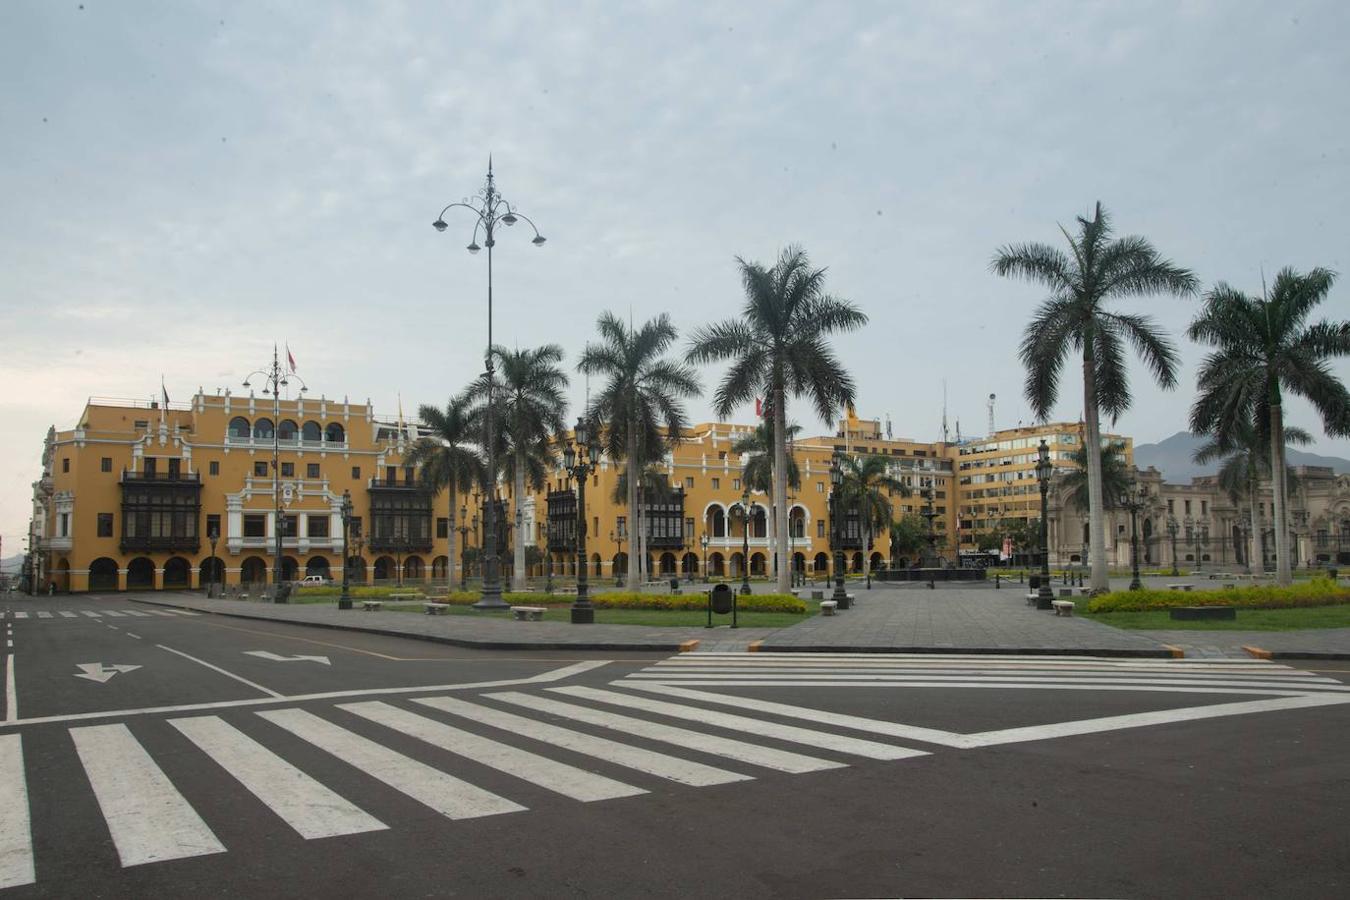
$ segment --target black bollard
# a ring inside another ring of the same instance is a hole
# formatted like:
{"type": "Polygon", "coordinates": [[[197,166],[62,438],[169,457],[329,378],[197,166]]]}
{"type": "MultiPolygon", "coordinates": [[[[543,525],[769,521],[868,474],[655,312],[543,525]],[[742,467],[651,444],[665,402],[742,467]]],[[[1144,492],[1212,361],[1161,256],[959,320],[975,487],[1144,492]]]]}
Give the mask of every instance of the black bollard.
{"type": "Polygon", "coordinates": [[[928,588],[929,586],[930,590],[935,589],[934,579],[931,576],[928,583],[928,588]]]}
{"type": "Polygon", "coordinates": [[[996,572],[996,578],[995,585],[996,589],[1001,589],[1001,574],[996,572]]]}

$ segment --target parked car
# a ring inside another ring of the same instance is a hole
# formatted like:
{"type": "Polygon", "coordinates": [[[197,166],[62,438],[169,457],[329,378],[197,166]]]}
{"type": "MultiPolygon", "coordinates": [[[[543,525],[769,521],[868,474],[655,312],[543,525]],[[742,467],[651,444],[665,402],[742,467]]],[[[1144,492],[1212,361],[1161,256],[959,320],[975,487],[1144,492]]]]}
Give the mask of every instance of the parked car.
{"type": "Polygon", "coordinates": [[[307,575],[300,581],[296,583],[302,587],[320,587],[330,584],[330,579],[324,576],[318,575],[307,575]]]}

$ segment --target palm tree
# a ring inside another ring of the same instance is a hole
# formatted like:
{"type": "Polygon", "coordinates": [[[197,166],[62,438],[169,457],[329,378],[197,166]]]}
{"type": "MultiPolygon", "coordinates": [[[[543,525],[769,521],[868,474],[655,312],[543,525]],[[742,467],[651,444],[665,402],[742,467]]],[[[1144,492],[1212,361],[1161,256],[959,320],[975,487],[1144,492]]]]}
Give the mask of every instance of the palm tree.
{"type": "MultiPolygon", "coordinates": [[[[843,515],[842,509],[856,509],[863,523],[869,552],[875,530],[888,528],[893,518],[893,508],[889,498],[893,495],[908,497],[912,492],[904,483],[890,474],[889,463],[885,457],[874,455],[861,456],[839,455],[842,476],[839,498],[844,507],[836,507],[836,515],[843,515]]],[[[869,588],[871,567],[869,559],[865,565],[869,588]]]]}
{"type": "MultiPolygon", "coordinates": [[[[731,451],[748,457],[742,471],[742,480],[751,490],[769,494],[772,490],[773,433],[772,422],[762,421],[752,432],[733,443],[731,451]]],[[[788,486],[794,490],[799,490],[801,485],[800,470],[795,458],[789,454],[787,468],[788,486]]],[[[789,446],[801,431],[801,425],[787,425],[787,439],[789,446]]]]}
{"type": "Polygon", "coordinates": [[[485,463],[475,443],[481,435],[481,429],[472,410],[473,399],[470,393],[466,392],[450,398],[444,411],[432,405],[420,405],[418,412],[420,419],[430,429],[430,434],[415,441],[405,455],[404,465],[420,468],[420,476],[424,484],[436,493],[448,488],[449,508],[449,547],[447,572],[452,586],[454,569],[457,493],[470,490],[484,478],[485,463]]]}
{"type": "MultiPolygon", "coordinates": [[[[1111,441],[1101,448],[1100,461],[1102,477],[1102,500],[1104,509],[1114,509],[1134,479],[1124,458],[1125,442],[1111,441]]],[[[1088,457],[1088,448],[1086,444],[1082,444],[1070,453],[1070,459],[1075,463],[1076,468],[1063,474],[1061,478],[1062,489],[1067,493],[1067,499],[1081,512],[1090,512],[1090,495],[1087,475],[1088,457]]]]}
{"type": "Polygon", "coordinates": [[[1350,393],[1331,371],[1327,361],[1350,354],[1350,321],[1306,323],[1311,311],[1326,298],[1336,278],[1330,270],[1316,267],[1303,275],[1288,267],[1279,272],[1270,291],[1259,298],[1248,296],[1221,282],[1206,294],[1205,307],[1187,331],[1193,340],[1216,348],[1206,357],[1198,377],[1198,396],[1191,410],[1191,430],[1231,437],[1244,422],[1269,424],[1261,429],[1269,439],[1272,484],[1277,584],[1292,584],[1288,547],[1288,499],[1284,453],[1287,432],[1283,420],[1283,398],[1286,392],[1307,399],[1321,416],[1325,432],[1332,437],[1350,434],[1350,393]]]}
{"type": "MultiPolygon", "coordinates": [[[[1246,422],[1238,425],[1232,434],[1212,437],[1193,453],[1193,460],[1198,464],[1204,465],[1217,460],[1221,461],[1216,480],[1235,505],[1245,499],[1248,504],[1252,528],[1244,552],[1247,562],[1247,571],[1251,572],[1251,561],[1257,557],[1258,540],[1261,533],[1258,502],[1260,479],[1269,475],[1269,443],[1263,428],[1256,427],[1259,423],[1246,422]]],[[[1302,428],[1285,427],[1286,444],[1308,445],[1312,440],[1311,435],[1302,428]]],[[[1287,469],[1286,479],[1292,484],[1298,481],[1291,469],[1287,469]]]]}
{"type": "MultiPolygon", "coordinates": [[[[502,461],[503,472],[511,480],[514,518],[519,522],[527,484],[536,491],[543,487],[547,470],[553,458],[553,440],[566,429],[566,398],[567,376],[559,366],[564,356],[560,346],[549,344],[534,349],[512,350],[499,346],[492,347],[498,380],[493,392],[500,424],[498,433],[501,444],[495,457],[502,461]]],[[[513,584],[524,586],[527,572],[527,535],[516,534],[513,540],[513,584]]],[[[484,386],[484,379],[480,378],[476,384],[484,386]]],[[[484,390],[480,399],[487,398],[484,390]]]]}
{"type": "Polygon", "coordinates": [[[682,399],[699,395],[700,389],[693,369],[664,357],[664,353],[677,338],[677,331],[665,313],[634,330],[611,312],[602,313],[598,321],[599,343],[587,343],[577,367],[580,372],[608,379],[585,414],[603,425],[604,448],[611,458],[627,462],[627,506],[638,571],[629,568],[629,576],[640,586],[645,579],[646,535],[640,519],[637,490],[644,462],[659,458],[666,447],[677,445],[689,425],[682,399]]]}
{"type": "MultiPolygon", "coordinates": [[[[746,299],[741,318],[704,326],[693,333],[687,357],[690,362],[710,363],[731,360],[731,366],[714,394],[714,410],[719,417],[728,418],[735,408],[756,396],[766,396],[773,435],[773,496],[776,552],[779,559],[788,559],[788,472],[786,411],[789,397],[809,397],[823,421],[832,421],[837,410],[855,400],[854,382],[826,340],[829,334],[865,326],[868,317],[849,302],[824,293],[825,269],[812,269],[803,249],[790,247],[783,250],[772,268],[738,258],[746,299]]],[[[778,590],[789,590],[789,566],[778,566],[778,590]]]]}
{"type": "Polygon", "coordinates": [[[1070,351],[1082,352],[1089,495],[1091,586],[1094,593],[1108,590],[1102,475],[1100,461],[1100,413],[1105,412],[1114,420],[1132,403],[1126,371],[1126,343],[1132,345],[1159,384],[1167,390],[1175,386],[1178,359],[1171,341],[1148,316],[1112,311],[1105,306],[1110,300],[1163,293],[1186,297],[1197,290],[1197,280],[1191,272],[1164,259],[1146,239],[1135,235],[1113,240],[1108,216],[1099,201],[1091,220],[1079,216],[1076,236],[1061,227],[1072,254],[1041,243],[1006,245],[997,251],[990,267],[998,275],[1019,277],[1046,286],[1051,292],[1025,330],[1019,356],[1027,369],[1025,394],[1038,418],[1047,419],[1058,398],[1061,373],[1070,351]]]}

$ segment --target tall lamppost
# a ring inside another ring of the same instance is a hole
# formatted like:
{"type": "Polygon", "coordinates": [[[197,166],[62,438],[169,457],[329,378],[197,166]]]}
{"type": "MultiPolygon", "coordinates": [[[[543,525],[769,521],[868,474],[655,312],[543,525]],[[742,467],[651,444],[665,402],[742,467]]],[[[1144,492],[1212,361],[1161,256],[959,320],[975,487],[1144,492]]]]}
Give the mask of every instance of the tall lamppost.
{"type": "Polygon", "coordinates": [[[839,454],[832,455],[830,474],[832,489],[829,500],[831,512],[831,544],[834,551],[834,568],[835,584],[832,598],[837,604],[838,609],[849,609],[851,605],[845,588],[843,539],[845,531],[843,521],[843,512],[840,493],[842,486],[843,475],[839,454]]]}
{"type": "Polygon", "coordinates": [[[739,504],[743,526],[742,583],[740,590],[741,595],[747,595],[751,593],[749,582],[749,561],[748,544],[750,525],[750,489],[748,483],[744,489],[739,504]]]}
{"type": "Polygon", "coordinates": [[[218,590],[220,573],[218,573],[219,564],[216,555],[216,550],[219,537],[219,526],[213,526],[208,531],[208,539],[211,550],[211,575],[208,584],[208,597],[218,597],[222,593],[218,590]]]}
{"type": "Polygon", "coordinates": [[[1176,577],[1180,574],[1177,565],[1177,544],[1176,542],[1179,529],[1179,524],[1174,515],[1169,515],[1166,524],[1166,529],[1170,537],[1172,556],[1172,563],[1171,576],[1176,577]]]}
{"type": "Polygon", "coordinates": [[[351,559],[360,561],[361,565],[361,585],[367,584],[365,561],[363,556],[364,540],[360,527],[355,527],[359,523],[352,522],[353,527],[349,530],[353,533],[351,539],[353,546],[351,559]]]}
{"type": "MultiPolygon", "coordinates": [[[[626,524],[623,522],[619,522],[615,530],[610,533],[611,542],[616,543],[618,556],[623,557],[623,544],[626,539],[626,524]]],[[[626,558],[624,559],[625,567],[622,575],[616,572],[611,573],[615,576],[616,586],[622,585],[623,581],[626,577],[630,567],[626,558]]]]}
{"type": "Polygon", "coordinates": [[[1200,573],[1202,565],[1202,555],[1201,548],[1208,548],[1208,540],[1209,526],[1208,522],[1200,522],[1197,529],[1196,575],[1200,573]]]}
{"type": "Polygon", "coordinates": [[[701,538],[702,554],[702,566],[705,584],[709,582],[708,559],[709,535],[705,532],[701,538]]]}
{"type": "Polygon", "coordinates": [[[598,439],[593,442],[589,428],[583,419],[579,418],[574,429],[575,446],[569,441],[564,451],[564,467],[577,484],[577,589],[576,600],[571,608],[571,623],[576,624],[590,624],[594,622],[594,610],[588,595],[586,551],[585,487],[587,478],[598,464],[600,453],[598,439]]]}
{"type": "Polygon", "coordinates": [[[1038,446],[1035,472],[1038,482],[1041,501],[1040,538],[1041,572],[1037,595],[1037,608],[1041,610],[1053,609],[1053,591],[1051,587],[1048,560],[1048,493],[1053,470],[1048,446],[1043,436],[1038,446]]]}
{"type": "Polygon", "coordinates": [[[1183,524],[1186,542],[1191,544],[1193,549],[1193,561],[1198,563],[1199,553],[1199,532],[1196,521],[1191,515],[1187,514],[1184,518],[1183,524]]]}
{"type": "Polygon", "coordinates": [[[350,561],[348,549],[348,541],[353,508],[352,498],[349,490],[344,489],[340,507],[342,526],[342,580],[341,593],[338,604],[338,610],[350,610],[352,605],[349,589],[349,577],[350,561]]]}
{"type": "Polygon", "coordinates": [[[299,394],[307,393],[307,384],[293,372],[287,372],[280,363],[277,346],[274,342],[273,358],[270,366],[250,373],[243,382],[244,388],[249,388],[251,378],[262,377],[264,386],[262,392],[264,396],[271,395],[274,400],[272,469],[274,504],[274,528],[275,538],[273,574],[274,590],[273,600],[277,603],[288,603],[289,587],[283,580],[283,542],[282,493],[280,483],[279,452],[280,410],[280,390],[294,380],[300,384],[299,394]]]}
{"type": "Polygon", "coordinates": [[[1251,537],[1252,523],[1250,511],[1244,511],[1241,516],[1240,528],[1243,539],[1243,557],[1245,561],[1245,572],[1250,575],[1252,571],[1251,563],[1252,551],[1251,537]]]}
{"type": "Polygon", "coordinates": [[[467,591],[468,560],[467,556],[468,542],[468,535],[470,531],[470,526],[468,516],[467,505],[462,505],[459,520],[461,524],[456,527],[461,536],[461,547],[460,566],[461,570],[460,591],[467,591]]]}
{"type": "Polygon", "coordinates": [[[1128,590],[1135,591],[1142,589],[1139,566],[1137,514],[1144,507],[1147,497],[1147,488],[1132,481],[1122,494],[1120,504],[1130,512],[1131,544],[1131,562],[1132,576],[1128,590]]]}
{"type": "Polygon", "coordinates": [[[494,505],[496,470],[495,465],[494,376],[492,321],[493,303],[492,261],[496,230],[499,223],[511,227],[523,218],[536,233],[531,242],[536,246],[544,245],[545,239],[531,220],[519,212],[497,192],[490,157],[485,186],[477,195],[445,206],[432,226],[439,232],[444,232],[448,226],[444,219],[445,213],[453,208],[465,208],[476,218],[471,242],[466,249],[473,255],[483,248],[476,242],[481,229],[484,236],[484,245],[487,249],[488,269],[487,349],[485,355],[486,393],[484,440],[486,451],[486,469],[493,481],[494,490],[490,491],[484,523],[485,537],[484,542],[483,585],[481,598],[474,606],[481,609],[507,607],[501,596],[497,549],[497,530],[500,526],[494,505]]]}

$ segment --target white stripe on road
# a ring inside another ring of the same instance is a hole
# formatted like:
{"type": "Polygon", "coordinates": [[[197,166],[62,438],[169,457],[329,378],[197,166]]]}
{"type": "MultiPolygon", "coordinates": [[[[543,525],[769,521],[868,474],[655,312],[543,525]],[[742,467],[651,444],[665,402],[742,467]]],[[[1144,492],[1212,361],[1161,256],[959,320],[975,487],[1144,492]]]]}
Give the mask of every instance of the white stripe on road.
{"type": "Polygon", "coordinates": [[[16,722],[18,718],[18,709],[17,692],[15,676],[15,654],[9,654],[6,659],[5,680],[6,712],[5,722],[16,722]]]}
{"type": "Polygon", "coordinates": [[[683,784],[698,787],[724,784],[752,779],[748,776],[544,723],[513,714],[447,697],[416,698],[415,702],[530,738],[683,784]]]}
{"type": "Polygon", "coordinates": [[[81,611],[84,616],[92,618],[101,618],[101,614],[97,612],[91,611],[85,610],[87,611],[81,611]]]}
{"type": "Polygon", "coordinates": [[[873,759],[892,760],[927,754],[922,751],[769,722],[731,714],[718,712],[605,690],[580,686],[569,686],[548,689],[554,692],[671,717],[695,721],[704,724],[832,750],[873,759]]]}
{"type": "MultiPolygon", "coordinates": [[[[1289,697],[1309,695],[1310,691],[1301,689],[1228,688],[1176,686],[1072,684],[1049,684],[1008,681],[986,683],[915,681],[824,681],[808,677],[798,678],[785,677],[774,680],[749,680],[734,678],[719,678],[680,680],[635,680],[631,677],[617,684],[638,689],[643,684],[675,684],[704,687],[806,687],[979,689],[1117,691],[1210,694],[1242,694],[1289,697]]],[[[1341,696],[1345,695],[1318,691],[1320,695],[1341,696]]]]}
{"type": "Polygon", "coordinates": [[[262,710],[258,715],[310,743],[347,762],[387,785],[451,819],[465,819],[521,811],[524,807],[380,745],[301,709],[262,710]]]}
{"type": "Polygon", "coordinates": [[[126,866],[225,852],[225,848],[205,823],[123,724],[71,728],[70,734],[99,805],[122,864],[126,866]]]}
{"type": "Polygon", "coordinates": [[[29,614],[25,611],[17,611],[13,613],[14,618],[19,619],[27,619],[29,614]]]}
{"type": "Polygon", "coordinates": [[[120,612],[111,610],[104,610],[103,615],[110,617],[124,617],[124,614],[120,612]]]}
{"type": "Polygon", "coordinates": [[[573,799],[588,802],[645,794],[645,790],[505,744],[470,733],[379,701],[341,704],[340,708],[387,727],[573,799]]]}
{"type": "Polygon", "coordinates": [[[649,672],[694,671],[715,671],[729,668],[744,671],[791,669],[797,671],[877,671],[888,672],[969,673],[1018,673],[1126,675],[1146,674],[1185,677],[1196,674],[1220,674],[1236,677],[1279,677],[1318,678],[1323,677],[1287,666],[1275,665],[1260,668],[1214,664],[1181,666],[1164,663],[1145,665],[1108,665],[1040,663],[1019,665],[1010,663],[948,662],[940,664],[924,664],[913,661],[873,661],[864,659],[831,661],[799,660],[776,660],[767,658],[750,660],[693,660],[688,662],[668,660],[642,669],[649,672]]]}
{"type": "Polygon", "coordinates": [[[58,611],[59,616],[66,618],[78,618],[77,613],[70,611],[58,611]]]}
{"type": "Polygon", "coordinates": [[[148,612],[152,615],[164,617],[173,617],[173,613],[165,611],[159,610],[152,610],[148,612]]]}
{"type": "Polygon", "coordinates": [[[36,613],[36,614],[39,619],[49,619],[53,618],[53,613],[45,611],[40,611],[36,613]]]}
{"type": "Polygon", "coordinates": [[[706,753],[793,774],[847,767],[843,763],[765,747],[741,741],[642,720],[618,714],[578,706],[543,697],[516,692],[502,692],[487,695],[488,697],[543,712],[706,753]]]}
{"type": "Polygon", "coordinates": [[[171,615],[194,616],[202,615],[202,613],[180,609],[170,609],[165,611],[171,615]]]}
{"type": "Polygon", "coordinates": [[[275,698],[284,698],[282,694],[267,688],[212,664],[196,658],[185,653],[163,645],[155,645],[160,649],[173,653],[217,672],[242,683],[275,698]]]}
{"type": "Polygon", "coordinates": [[[675,683],[719,677],[734,678],[744,682],[775,681],[794,676],[810,678],[817,681],[858,683],[873,682],[931,682],[949,684],[981,682],[1007,682],[1012,679],[1029,686],[1040,683],[1061,684],[1112,684],[1272,688],[1350,692],[1350,686],[1334,680],[1276,680],[1181,677],[1171,678],[1146,678],[1130,676],[1079,676],[987,675],[879,674],[870,673],[840,674],[786,670],[779,672],[739,672],[732,669],[718,672],[699,673],[666,672],[661,674],[641,672],[632,674],[629,679],[635,681],[655,680],[664,683],[675,683]]]}
{"type": "Polygon", "coordinates": [[[28,794],[20,734],[0,736],[0,889],[29,884],[35,882],[35,873],[28,794]]]}
{"type": "MultiPolygon", "coordinates": [[[[823,652],[769,652],[760,654],[764,659],[807,660],[849,660],[865,657],[869,659],[896,659],[912,661],[941,660],[972,661],[1010,661],[1085,662],[1127,665],[1143,665],[1163,663],[1171,665],[1206,665],[1221,662],[1225,664],[1260,666],[1273,665],[1269,660],[1237,657],[1219,660],[1210,658],[1126,657],[1048,654],[921,653],[823,652]]],[[[696,652],[666,658],[671,659],[745,659],[745,652],[696,652]]]]}
{"type": "Polygon", "coordinates": [[[146,617],[150,615],[149,613],[137,610],[123,610],[121,611],[125,616],[142,617],[146,617]]]}
{"type": "Polygon", "coordinates": [[[387,829],[386,825],[363,811],[217,716],[171,719],[171,724],[235,778],[257,798],[307,840],[387,829]]]}

